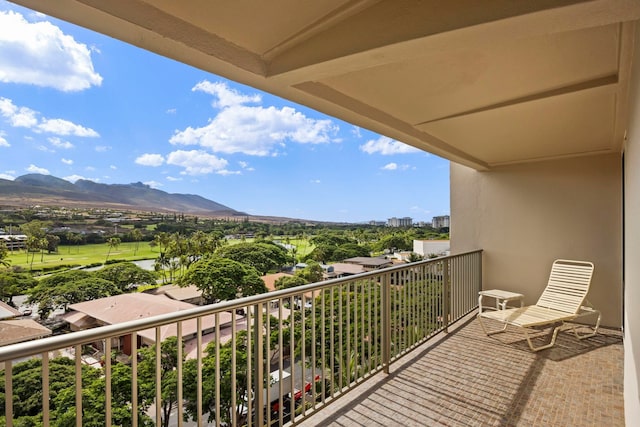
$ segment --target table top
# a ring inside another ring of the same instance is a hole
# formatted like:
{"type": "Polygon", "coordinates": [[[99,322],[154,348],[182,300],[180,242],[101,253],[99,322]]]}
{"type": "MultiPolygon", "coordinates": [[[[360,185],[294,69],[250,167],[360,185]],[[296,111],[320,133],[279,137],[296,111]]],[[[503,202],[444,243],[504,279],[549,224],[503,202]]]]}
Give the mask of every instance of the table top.
{"type": "Polygon", "coordinates": [[[496,289],[489,290],[481,291],[480,290],[479,295],[496,298],[507,300],[512,299],[523,298],[524,296],[523,294],[512,292],[496,289]]]}

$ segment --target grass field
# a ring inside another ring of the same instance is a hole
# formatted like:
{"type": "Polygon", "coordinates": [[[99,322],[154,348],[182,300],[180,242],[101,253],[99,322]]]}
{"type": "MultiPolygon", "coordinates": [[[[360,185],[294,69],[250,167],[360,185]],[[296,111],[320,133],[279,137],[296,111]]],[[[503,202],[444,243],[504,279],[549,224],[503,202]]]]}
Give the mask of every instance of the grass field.
{"type": "MultiPolygon", "coordinates": [[[[17,266],[26,269],[40,270],[45,269],[49,270],[61,266],[81,266],[105,262],[110,248],[108,244],[79,245],[60,245],[57,253],[47,254],[36,253],[31,267],[31,258],[33,254],[29,253],[28,260],[26,251],[10,252],[8,257],[11,262],[11,266],[17,266]]],[[[117,248],[112,248],[108,259],[129,260],[156,259],[160,252],[157,247],[151,248],[148,242],[139,242],[138,251],[134,254],[136,242],[121,243],[117,248]]],[[[305,239],[290,239],[290,243],[298,248],[297,254],[299,258],[309,253],[315,247],[305,239]]],[[[228,244],[240,243],[236,241],[229,241],[228,244]]]]}
{"type": "MultiPolygon", "coordinates": [[[[58,266],[73,265],[86,265],[105,262],[109,251],[109,245],[105,243],[103,244],[60,246],[57,253],[48,254],[46,253],[41,257],[41,253],[36,253],[34,259],[32,267],[35,270],[54,268],[58,266]]],[[[134,260],[158,258],[159,253],[157,247],[153,249],[150,247],[148,242],[139,242],[139,246],[137,251],[134,256],[136,242],[121,243],[117,248],[112,248],[108,259],[134,260]]],[[[11,262],[11,266],[18,266],[28,270],[30,267],[32,254],[30,252],[28,261],[26,251],[10,252],[8,257],[11,262]]]]}

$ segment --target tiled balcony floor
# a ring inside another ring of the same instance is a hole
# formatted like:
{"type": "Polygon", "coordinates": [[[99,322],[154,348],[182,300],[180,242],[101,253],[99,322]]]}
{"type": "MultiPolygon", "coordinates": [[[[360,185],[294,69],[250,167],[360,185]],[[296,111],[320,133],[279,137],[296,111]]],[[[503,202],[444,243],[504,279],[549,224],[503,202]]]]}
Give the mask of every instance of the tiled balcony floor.
{"type": "Polygon", "coordinates": [[[623,391],[623,347],[620,331],[602,329],[600,335],[580,341],[568,333],[560,333],[555,347],[535,353],[530,352],[523,334],[513,331],[488,337],[484,335],[475,317],[471,316],[450,328],[450,333],[439,337],[392,364],[389,376],[378,374],[301,424],[303,426],[496,426],[624,426],[623,391]]]}

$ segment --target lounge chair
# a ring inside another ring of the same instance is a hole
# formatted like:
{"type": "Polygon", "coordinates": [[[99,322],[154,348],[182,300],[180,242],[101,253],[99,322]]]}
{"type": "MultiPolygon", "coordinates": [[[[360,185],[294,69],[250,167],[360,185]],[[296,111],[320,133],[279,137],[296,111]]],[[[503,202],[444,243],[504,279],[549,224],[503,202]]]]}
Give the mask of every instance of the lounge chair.
{"type": "Polygon", "coordinates": [[[578,340],[591,337],[597,334],[601,318],[600,312],[592,307],[586,299],[593,273],[594,265],[590,262],[558,259],[553,263],[548,283],[537,303],[533,305],[517,308],[508,308],[503,310],[483,311],[477,315],[482,328],[487,335],[503,332],[510,325],[520,328],[525,334],[528,344],[532,351],[539,351],[553,346],[558,333],[566,322],[570,322],[584,316],[597,315],[597,320],[590,333],[578,334],[575,323],[573,323],[573,331],[578,340]],[[553,327],[551,341],[543,346],[534,347],[531,341],[530,332],[539,330],[545,327],[553,327]],[[504,325],[501,330],[488,331],[484,324],[483,319],[491,319],[499,322],[504,325]]]}

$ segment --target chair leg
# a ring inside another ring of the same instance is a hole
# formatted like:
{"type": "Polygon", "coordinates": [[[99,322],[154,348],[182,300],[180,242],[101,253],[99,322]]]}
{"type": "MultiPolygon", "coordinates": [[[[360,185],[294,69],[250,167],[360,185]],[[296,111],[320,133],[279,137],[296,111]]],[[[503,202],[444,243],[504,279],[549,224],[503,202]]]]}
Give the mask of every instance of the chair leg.
{"type": "Polygon", "coordinates": [[[572,329],[574,334],[577,338],[581,340],[587,338],[593,337],[593,336],[597,335],[599,327],[601,320],[601,314],[599,310],[589,309],[589,311],[581,316],[580,317],[587,315],[597,314],[597,319],[594,326],[592,327],[588,325],[583,325],[592,329],[592,332],[583,334],[579,334],[577,331],[577,326],[579,325],[574,324],[572,329]]]}
{"type": "Polygon", "coordinates": [[[477,317],[482,329],[483,329],[484,333],[488,336],[504,332],[505,331],[507,327],[507,323],[504,323],[504,325],[502,329],[492,331],[488,331],[484,324],[482,320],[482,316],[478,313],[477,317]]]}
{"type": "Polygon", "coordinates": [[[561,327],[561,324],[560,326],[556,326],[553,330],[552,337],[549,343],[538,347],[533,346],[529,332],[526,328],[522,328],[524,332],[529,346],[531,350],[535,352],[549,348],[554,346],[558,333],[561,327]]]}

